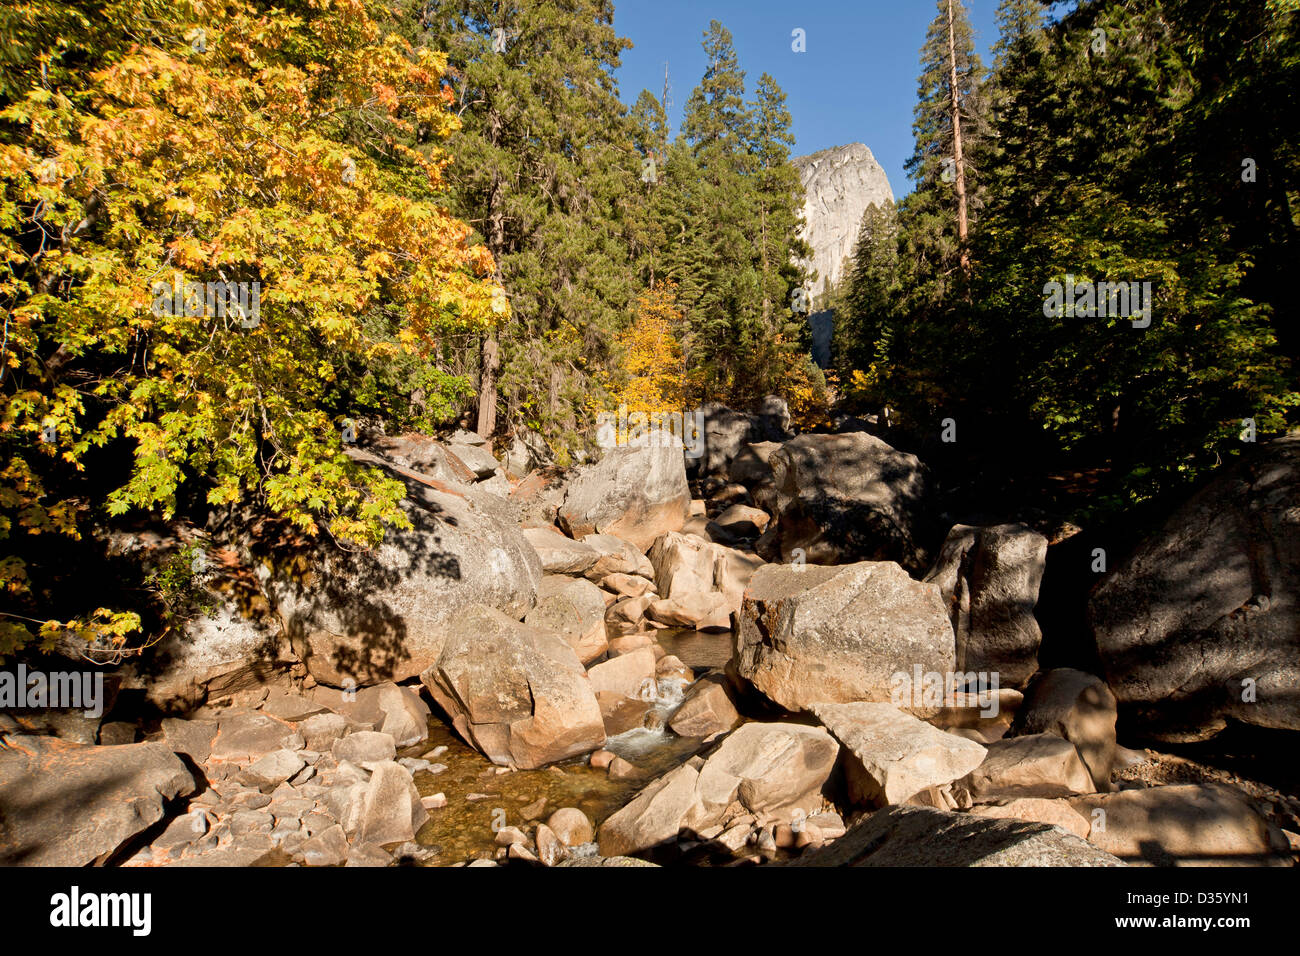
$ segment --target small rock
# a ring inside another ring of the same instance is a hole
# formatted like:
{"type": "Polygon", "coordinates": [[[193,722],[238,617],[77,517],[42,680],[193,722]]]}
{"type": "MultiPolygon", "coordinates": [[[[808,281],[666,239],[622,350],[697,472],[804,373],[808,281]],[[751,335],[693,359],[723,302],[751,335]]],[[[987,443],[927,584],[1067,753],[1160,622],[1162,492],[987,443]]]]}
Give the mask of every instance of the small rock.
{"type": "Polygon", "coordinates": [[[335,741],[332,748],[333,754],[340,762],[346,760],[363,765],[367,762],[384,761],[392,761],[396,754],[396,745],[392,736],[386,733],[361,731],[335,741]]]}
{"type": "Polygon", "coordinates": [[[567,851],[564,845],[548,825],[543,823],[538,826],[535,838],[538,859],[544,866],[551,867],[557,865],[566,857],[567,851]]]}
{"type": "Polygon", "coordinates": [[[565,807],[555,811],[546,821],[546,826],[565,846],[574,847],[591,842],[594,837],[594,829],[589,819],[581,810],[571,807],[565,807]]]}
{"type": "Polygon", "coordinates": [[[335,825],[305,840],[299,851],[308,866],[337,866],[349,858],[349,848],[342,826],[335,825]]]}
{"type": "Polygon", "coordinates": [[[353,846],[347,855],[346,867],[385,867],[391,865],[392,857],[381,847],[373,843],[362,842],[353,846]]]}

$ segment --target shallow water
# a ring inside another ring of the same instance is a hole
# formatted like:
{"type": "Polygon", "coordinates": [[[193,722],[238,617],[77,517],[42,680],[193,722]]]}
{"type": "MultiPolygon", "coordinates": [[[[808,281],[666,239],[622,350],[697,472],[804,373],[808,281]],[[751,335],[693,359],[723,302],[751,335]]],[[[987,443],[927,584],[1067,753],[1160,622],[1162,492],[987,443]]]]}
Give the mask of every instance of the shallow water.
{"type": "MultiPolygon", "coordinates": [[[[495,833],[503,826],[527,827],[544,820],[558,808],[569,806],[582,810],[595,827],[626,803],[648,782],[687,760],[702,746],[698,738],[682,738],[662,728],[664,720],[679,703],[687,685],[681,680],[661,682],[658,698],[653,703],[651,722],[661,729],[635,729],[608,739],[604,748],[633,763],[643,773],[637,779],[611,779],[605,770],[590,768],[585,756],[543,769],[503,772],[465,742],[437,716],[429,720],[429,740],[403,752],[403,756],[422,756],[440,745],[448,748],[442,755],[426,758],[448,768],[439,774],[415,773],[416,786],[422,796],[444,793],[448,806],[428,811],[431,817],[416,837],[420,844],[441,848],[428,865],[447,865],[495,854],[495,833]],[[529,821],[520,810],[545,797],[545,806],[529,821]],[[469,800],[469,795],[487,795],[482,799],[469,800]]],[[[664,648],[702,675],[706,670],[724,665],[730,654],[730,635],[662,630],[657,635],[664,648]]]]}
{"type": "Polygon", "coordinates": [[[731,631],[715,632],[704,632],[687,629],[661,629],[655,633],[658,642],[670,655],[674,655],[696,671],[699,677],[704,670],[724,668],[732,655],[733,647],[733,637],[731,631]]]}

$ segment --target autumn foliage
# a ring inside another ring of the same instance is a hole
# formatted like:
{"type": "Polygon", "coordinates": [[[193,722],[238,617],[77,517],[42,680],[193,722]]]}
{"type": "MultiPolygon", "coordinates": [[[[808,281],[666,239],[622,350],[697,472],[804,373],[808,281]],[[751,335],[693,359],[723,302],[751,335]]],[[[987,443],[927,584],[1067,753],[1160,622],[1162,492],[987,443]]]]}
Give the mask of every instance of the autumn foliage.
{"type": "Polygon", "coordinates": [[[342,423],[370,407],[386,412],[417,387],[430,404],[465,387],[422,360],[450,333],[478,332],[501,320],[507,309],[488,252],[470,243],[471,227],[449,215],[437,199],[447,158],[434,144],[457,128],[444,84],[445,56],[380,31],[373,4],[364,0],[314,0],[273,8],[251,3],[59,2],[36,0],[0,10],[0,30],[11,50],[0,63],[0,296],[5,318],[0,368],[0,535],[9,538],[0,578],[15,611],[0,620],[0,654],[39,633],[49,641],[70,627],[125,635],[136,621],[109,608],[91,609],[75,621],[44,620],[22,555],[24,538],[45,533],[75,536],[98,514],[148,509],[166,516],[192,488],[213,505],[257,501],[309,533],[323,527],[342,542],[373,542],[386,524],[403,524],[400,484],[358,467],[342,452],[342,423]],[[199,308],[157,309],[153,288],[211,282],[258,283],[261,309],[255,320],[199,308]],[[111,476],[85,473],[113,457],[100,451],[121,450],[128,462],[96,498],[71,491],[111,476]]]}

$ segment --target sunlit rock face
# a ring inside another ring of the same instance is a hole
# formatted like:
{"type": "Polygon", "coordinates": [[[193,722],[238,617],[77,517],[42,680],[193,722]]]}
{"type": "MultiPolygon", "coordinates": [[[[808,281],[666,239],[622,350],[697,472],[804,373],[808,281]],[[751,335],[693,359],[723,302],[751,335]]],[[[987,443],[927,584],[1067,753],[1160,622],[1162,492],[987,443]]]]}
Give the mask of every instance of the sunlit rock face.
{"type": "Polygon", "coordinates": [[[804,208],[805,238],[813,248],[812,266],[819,275],[809,289],[814,299],[840,278],[845,258],[851,255],[862,217],[868,205],[880,205],[894,197],[886,174],[868,147],[858,142],[825,150],[791,160],[800,173],[806,196],[804,208]]]}
{"type": "MultiPolygon", "coordinates": [[[[816,270],[817,279],[807,288],[814,300],[841,278],[845,259],[852,254],[862,216],[868,205],[879,205],[894,198],[886,173],[865,145],[854,143],[821,151],[792,161],[800,173],[806,196],[803,210],[805,222],[804,237],[812,247],[813,255],[807,265],[816,270]]],[[[825,369],[830,363],[833,312],[824,311],[811,314],[814,362],[825,369]]]]}

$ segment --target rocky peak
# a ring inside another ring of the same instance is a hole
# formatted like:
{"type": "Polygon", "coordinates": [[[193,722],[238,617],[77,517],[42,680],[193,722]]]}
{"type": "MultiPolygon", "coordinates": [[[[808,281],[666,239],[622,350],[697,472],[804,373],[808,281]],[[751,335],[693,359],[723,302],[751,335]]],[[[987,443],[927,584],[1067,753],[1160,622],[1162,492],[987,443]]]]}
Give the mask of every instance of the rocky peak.
{"type": "Polygon", "coordinates": [[[813,249],[812,265],[819,275],[809,290],[814,297],[825,291],[829,284],[839,279],[844,259],[852,253],[861,219],[867,206],[894,199],[893,194],[885,172],[868,147],[860,143],[852,143],[796,158],[792,162],[799,171],[806,194],[804,209],[805,237],[813,249]]]}

